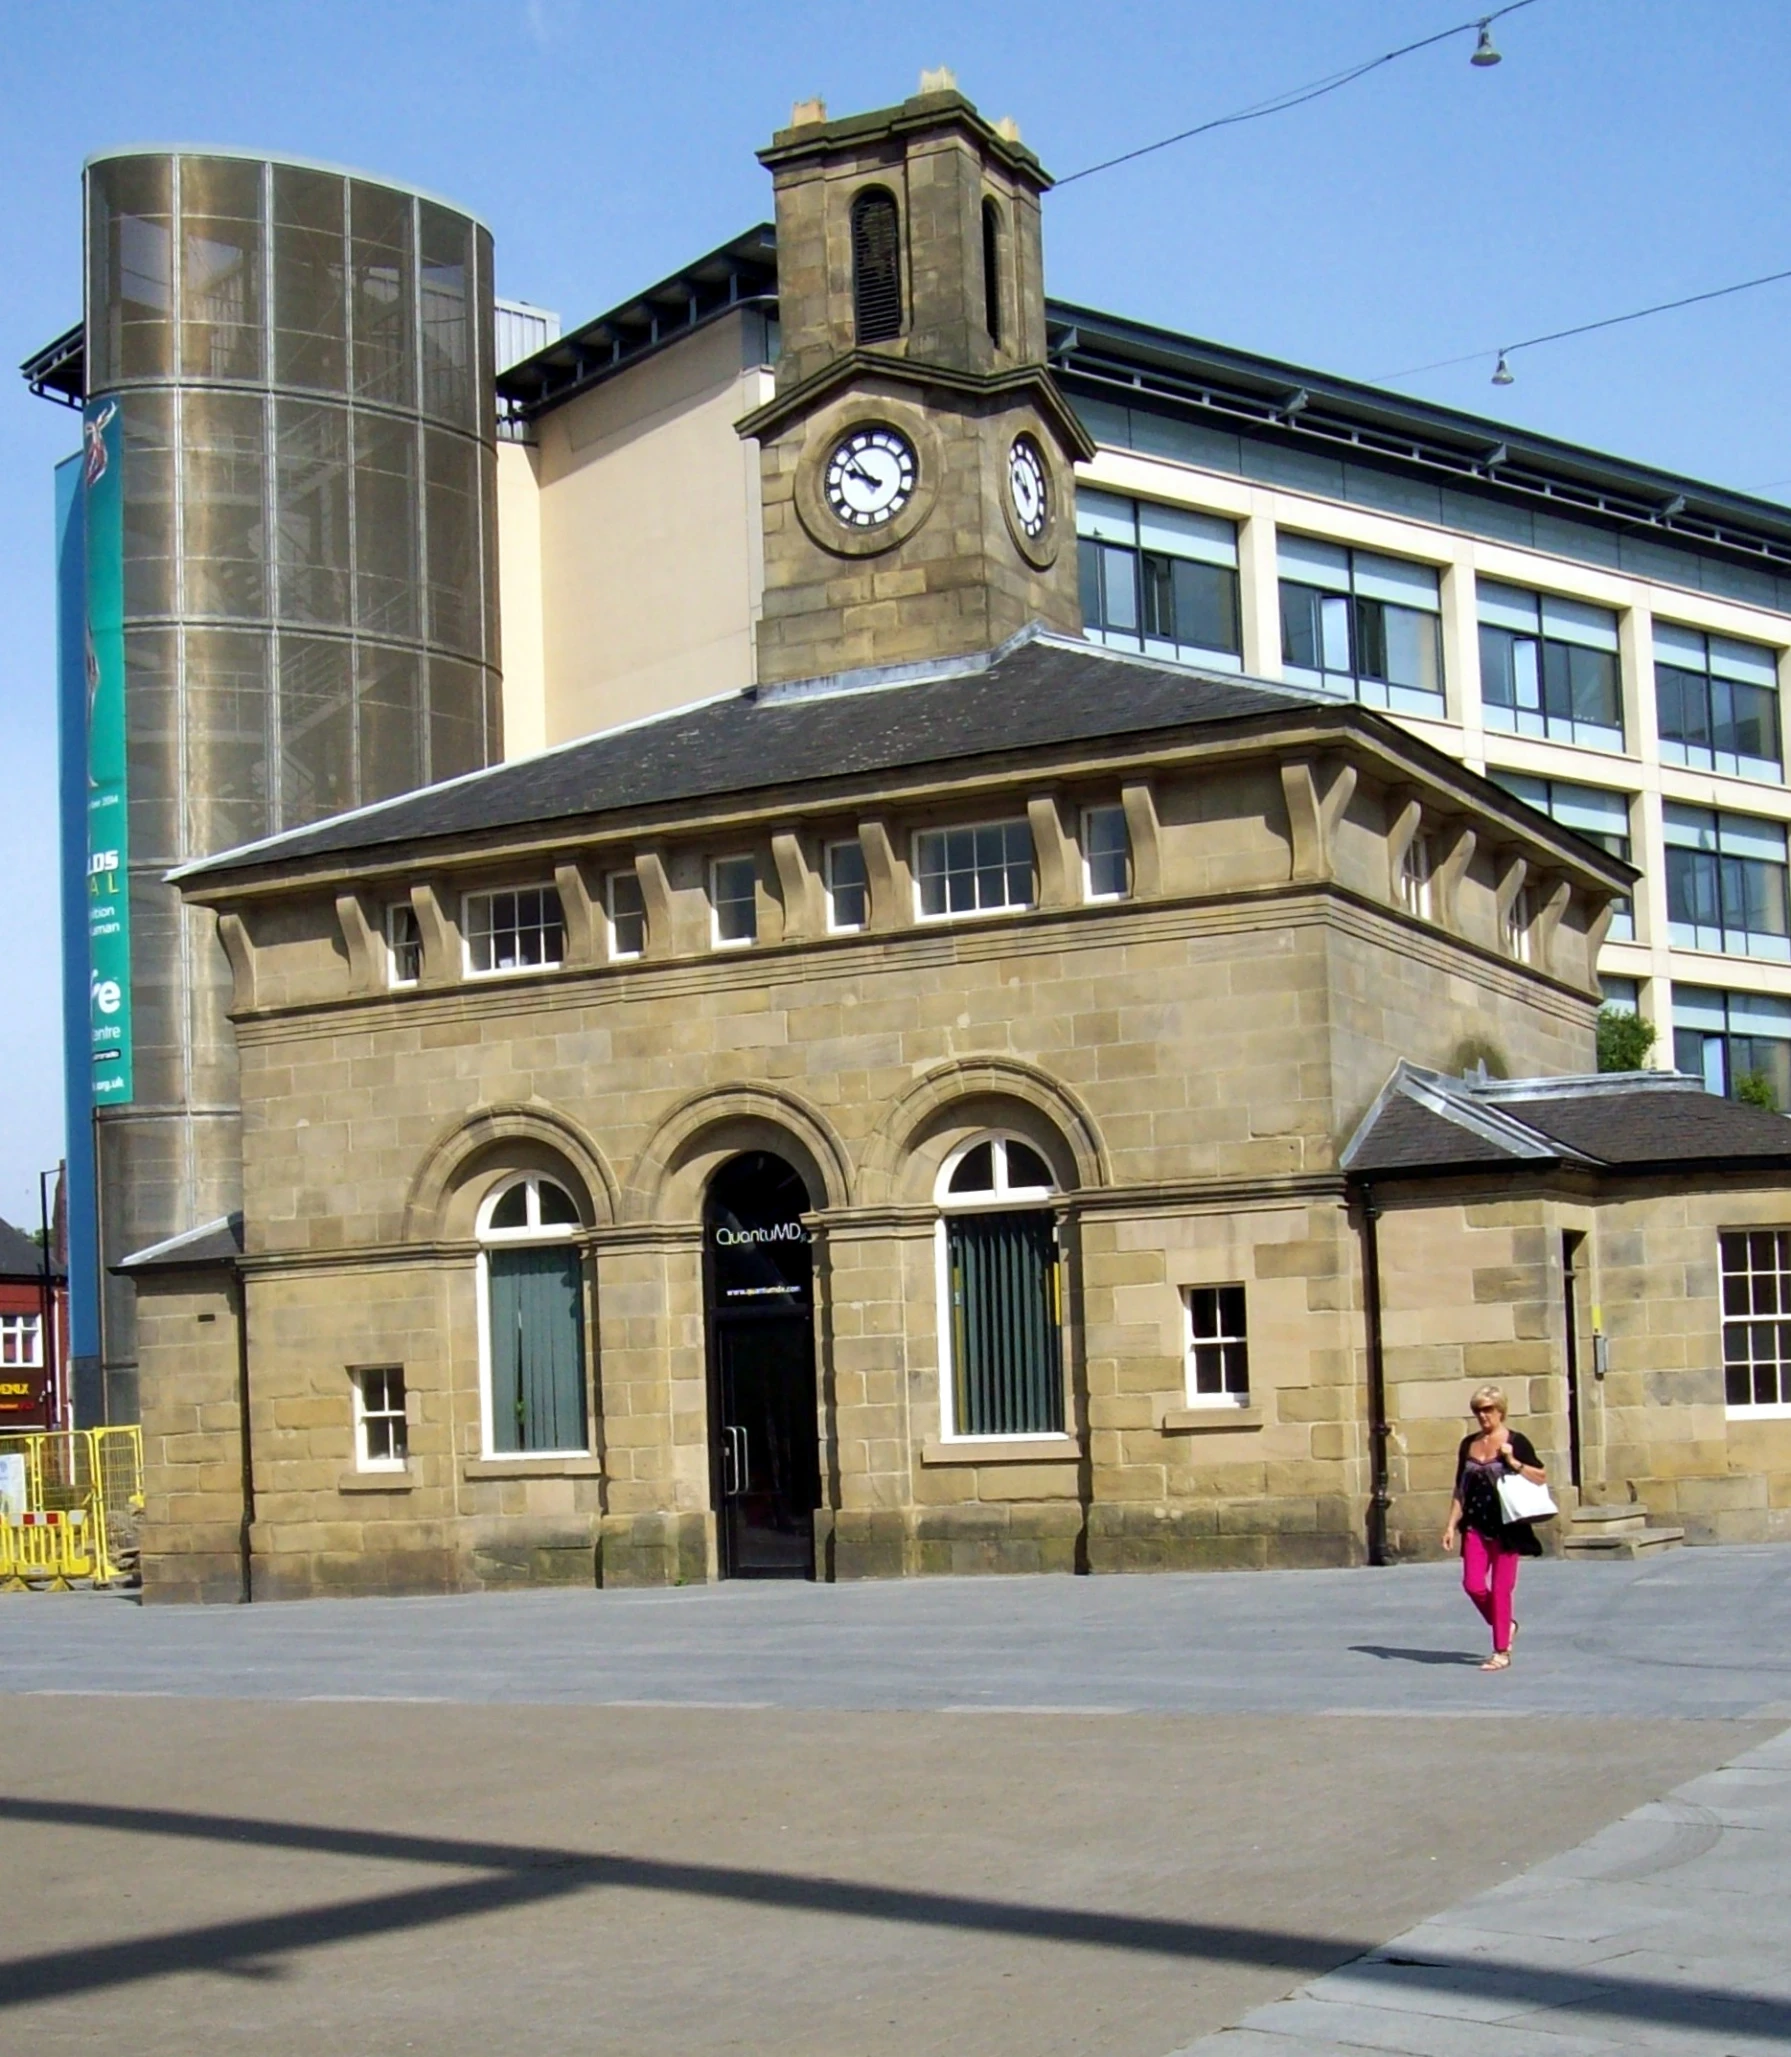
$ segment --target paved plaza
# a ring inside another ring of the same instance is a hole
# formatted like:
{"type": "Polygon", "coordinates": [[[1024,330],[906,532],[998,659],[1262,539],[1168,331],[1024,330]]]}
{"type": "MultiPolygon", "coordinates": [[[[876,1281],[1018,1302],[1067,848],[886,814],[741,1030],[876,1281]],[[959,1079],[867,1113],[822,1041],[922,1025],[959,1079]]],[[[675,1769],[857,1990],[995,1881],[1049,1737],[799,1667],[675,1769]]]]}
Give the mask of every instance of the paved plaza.
{"type": "Polygon", "coordinates": [[[1790,2049],[1791,1553],[1713,1548],[1627,1565],[1544,1562],[1525,1567],[1518,1664],[1490,1679],[1452,1569],[576,1592],[182,1610],[84,1594],[0,1599],[7,1770],[0,1786],[11,1909],[0,1949],[0,2050],[293,2053],[476,2052],[1113,2053],[1113,2057],[1282,2057],[1344,2049],[1562,2057],[1619,2050],[1741,2052],[1790,2049]]]}

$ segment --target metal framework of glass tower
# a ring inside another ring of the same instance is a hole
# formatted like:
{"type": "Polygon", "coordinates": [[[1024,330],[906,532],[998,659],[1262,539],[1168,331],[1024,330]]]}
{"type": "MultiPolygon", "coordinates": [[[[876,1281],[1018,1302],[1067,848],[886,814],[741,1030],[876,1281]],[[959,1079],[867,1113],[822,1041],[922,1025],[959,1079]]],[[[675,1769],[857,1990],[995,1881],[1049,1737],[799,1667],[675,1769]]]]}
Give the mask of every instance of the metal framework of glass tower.
{"type": "MultiPolygon", "coordinates": [[[[240,1120],[227,965],[210,915],[185,910],[163,877],[169,867],[497,761],[503,756],[498,663],[492,240],[477,220],[431,197],[339,169],[212,150],[162,149],[102,155],[86,166],[87,275],[84,382],[89,478],[115,449],[122,511],[109,538],[96,539],[89,491],[87,594],[94,595],[95,552],[115,551],[121,595],[126,859],[119,906],[128,926],[128,993],[113,1007],[128,1043],[129,1098],[100,1092],[95,1121],[100,1363],[76,1366],[80,1420],[136,1418],[134,1292],[106,1269],[131,1252],[230,1213],[240,1205],[240,1120]]],[[[71,1121],[94,1107],[93,1073],[71,1092],[71,1121]]],[[[96,664],[90,603],[87,658],[90,737],[96,664]]]]}

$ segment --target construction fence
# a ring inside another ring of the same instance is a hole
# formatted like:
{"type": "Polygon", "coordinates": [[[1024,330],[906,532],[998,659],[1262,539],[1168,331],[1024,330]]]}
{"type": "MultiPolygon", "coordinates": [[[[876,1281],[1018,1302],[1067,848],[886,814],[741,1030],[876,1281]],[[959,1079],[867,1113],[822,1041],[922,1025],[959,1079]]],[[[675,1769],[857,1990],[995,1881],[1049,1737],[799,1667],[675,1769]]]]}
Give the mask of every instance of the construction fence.
{"type": "Polygon", "coordinates": [[[136,1583],[138,1562],[137,1529],[143,1502],[141,1428],[132,1426],[0,1435],[0,1591],[68,1590],[77,1579],[98,1587],[136,1583]]]}

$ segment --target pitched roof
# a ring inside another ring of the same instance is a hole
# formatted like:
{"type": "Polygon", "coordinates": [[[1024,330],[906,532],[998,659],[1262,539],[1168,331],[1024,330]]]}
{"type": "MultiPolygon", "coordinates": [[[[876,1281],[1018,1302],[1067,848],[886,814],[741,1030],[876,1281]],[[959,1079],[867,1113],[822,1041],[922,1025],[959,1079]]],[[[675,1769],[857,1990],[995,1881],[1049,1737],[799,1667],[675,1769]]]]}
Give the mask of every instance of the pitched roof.
{"type": "Polygon", "coordinates": [[[989,654],[749,690],[680,708],[191,863],[171,875],[181,882],[215,879],[292,861],[467,839],[485,833],[989,758],[1031,749],[1116,742],[1231,724],[1298,722],[1373,733],[1409,757],[1434,760],[1439,776],[1466,783],[1507,818],[1531,820],[1538,835],[1578,850],[1592,870],[1631,879],[1630,869],[1367,708],[1273,685],[1121,653],[1034,627],[989,654]]]}
{"type": "MultiPolygon", "coordinates": [[[[0,1219],[0,1278],[11,1280],[40,1280],[43,1272],[42,1251],[35,1240],[0,1219]]],[[[65,1276],[63,1267],[52,1264],[52,1277],[59,1279],[65,1276]]]]}
{"type": "Polygon", "coordinates": [[[112,1267],[115,1272],[139,1275],[149,1272],[189,1268],[233,1265],[243,1250],[243,1216],[239,1211],[134,1252],[112,1267]]]}
{"type": "Polygon", "coordinates": [[[1454,1079],[1402,1062],[1344,1150],[1343,1167],[1354,1176],[1434,1175],[1459,1170],[1573,1165],[1596,1171],[1760,1168],[1791,1171],[1791,1122],[1781,1115],[1715,1097],[1695,1078],[1679,1073],[1648,1072],[1505,1081],[1474,1075],[1454,1079]]]}

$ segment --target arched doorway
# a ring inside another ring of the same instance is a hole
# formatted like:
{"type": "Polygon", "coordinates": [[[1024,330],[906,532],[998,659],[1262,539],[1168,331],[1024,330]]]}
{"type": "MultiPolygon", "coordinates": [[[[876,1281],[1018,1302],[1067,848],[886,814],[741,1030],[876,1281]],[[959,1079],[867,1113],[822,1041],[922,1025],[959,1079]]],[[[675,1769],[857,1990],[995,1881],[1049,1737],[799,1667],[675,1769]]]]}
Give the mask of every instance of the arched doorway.
{"type": "Polygon", "coordinates": [[[709,1367],[712,1479],[721,1573],[725,1577],[813,1577],[815,1509],[820,1504],[811,1243],[800,1217],[814,1205],[804,1181],[787,1161],[768,1151],[750,1151],[727,1161],[710,1182],[704,1215],[706,1317],[709,1367]]]}

